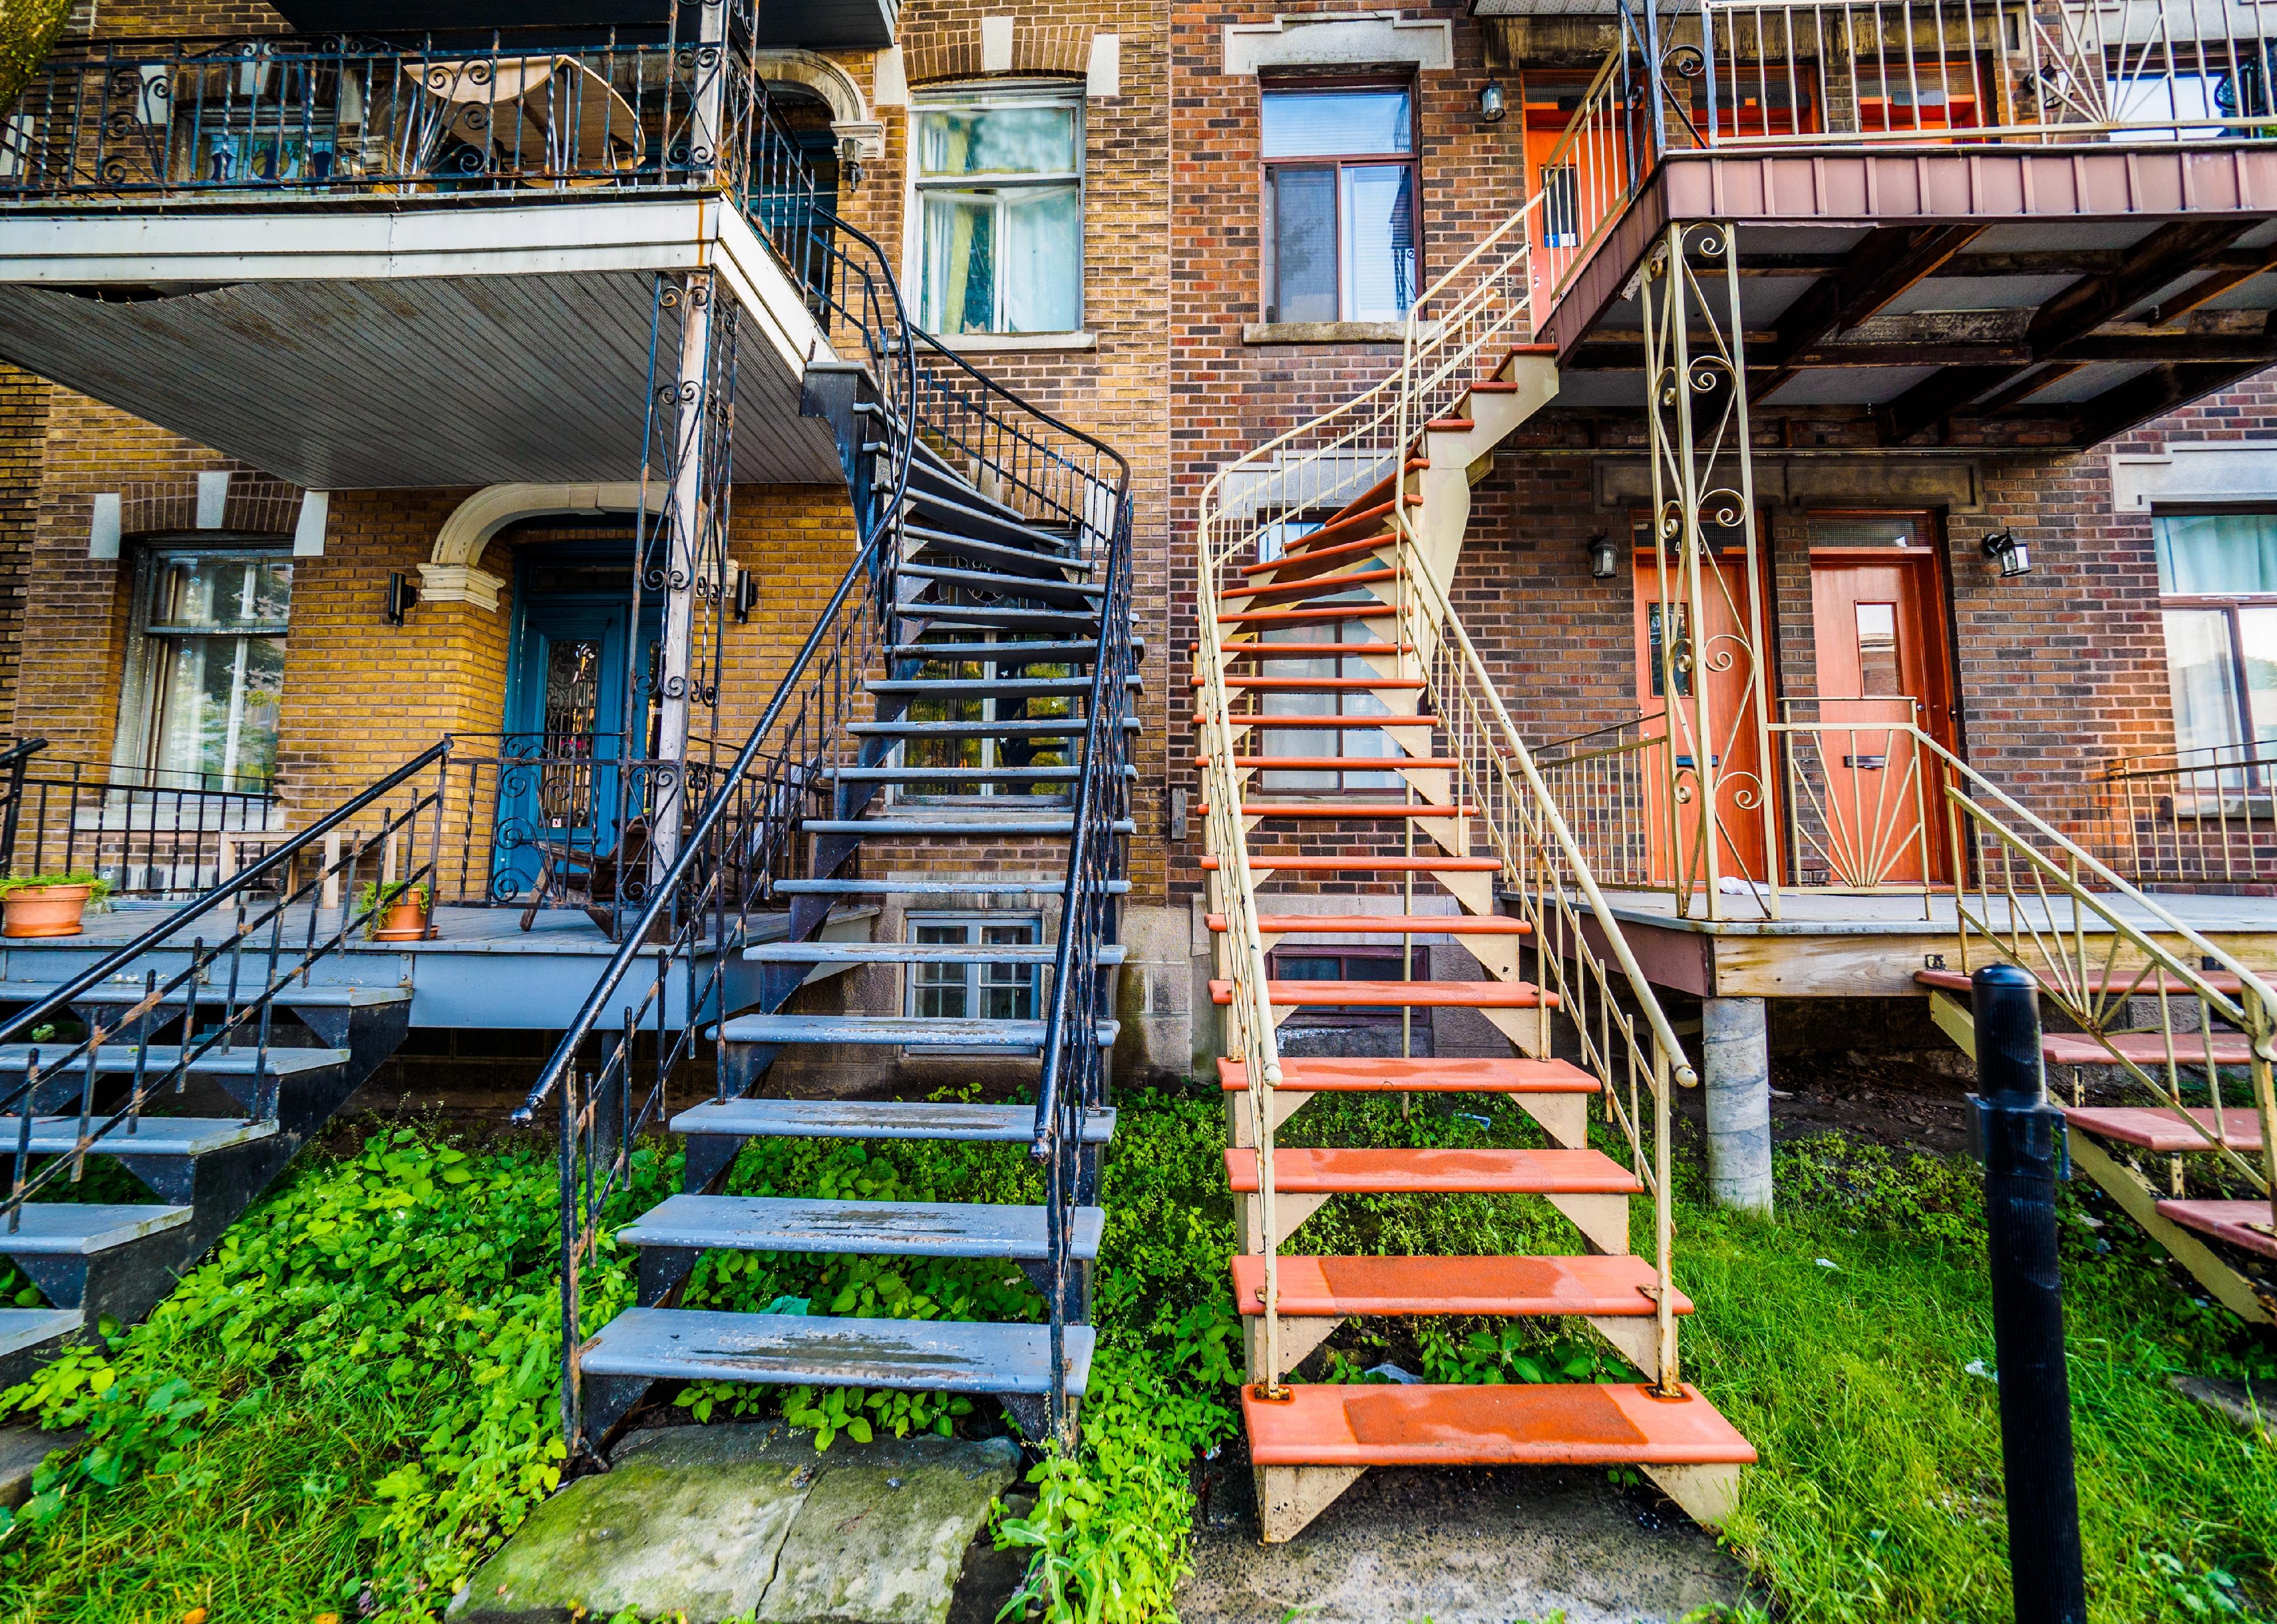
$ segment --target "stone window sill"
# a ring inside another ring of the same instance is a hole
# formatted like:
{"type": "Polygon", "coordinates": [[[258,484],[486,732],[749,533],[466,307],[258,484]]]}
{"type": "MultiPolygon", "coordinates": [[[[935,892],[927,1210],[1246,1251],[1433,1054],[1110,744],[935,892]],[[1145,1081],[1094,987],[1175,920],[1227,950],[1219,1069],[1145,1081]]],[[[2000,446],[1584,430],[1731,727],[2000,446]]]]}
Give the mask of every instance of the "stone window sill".
{"type": "MultiPolygon", "coordinates": [[[[1405,323],[1337,322],[1330,323],[1260,323],[1244,325],[1241,340],[1246,346],[1268,346],[1403,343],[1407,333],[1405,323]]],[[[1436,324],[1423,324],[1417,336],[1428,339],[1436,331],[1436,324]]]]}
{"type": "Polygon", "coordinates": [[[978,354],[1093,350],[1097,347],[1097,335],[1090,331],[1037,333],[972,333],[956,335],[935,335],[944,347],[957,353],[978,354]]]}

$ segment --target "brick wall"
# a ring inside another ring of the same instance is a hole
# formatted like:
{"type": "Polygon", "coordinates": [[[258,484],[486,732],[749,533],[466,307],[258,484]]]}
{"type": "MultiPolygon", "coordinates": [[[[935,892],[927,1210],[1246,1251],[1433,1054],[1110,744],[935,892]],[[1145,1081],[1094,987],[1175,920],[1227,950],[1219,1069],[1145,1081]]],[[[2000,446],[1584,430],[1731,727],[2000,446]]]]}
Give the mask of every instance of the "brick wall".
{"type": "Polygon", "coordinates": [[[13,368],[0,365],[0,728],[12,716],[21,664],[26,603],[45,464],[45,432],[49,390],[43,380],[13,368]]]}

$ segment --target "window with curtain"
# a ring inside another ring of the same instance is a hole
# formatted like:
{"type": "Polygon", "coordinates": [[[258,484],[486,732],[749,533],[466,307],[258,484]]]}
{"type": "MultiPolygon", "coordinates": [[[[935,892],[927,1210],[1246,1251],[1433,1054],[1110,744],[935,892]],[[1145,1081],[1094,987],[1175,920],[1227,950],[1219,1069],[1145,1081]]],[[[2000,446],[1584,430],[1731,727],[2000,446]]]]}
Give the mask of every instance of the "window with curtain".
{"type": "Polygon", "coordinates": [[[2204,760],[2245,759],[2277,747],[2277,510],[2267,513],[2159,513],[2153,525],[2177,750],[2216,752],[2204,760]]]}
{"type": "Polygon", "coordinates": [[[1406,87],[1268,88],[1260,99],[1266,225],[1268,320],[1280,323],[1387,322],[1404,319],[1418,292],[1420,226],[1413,95],[1406,87]]]}
{"type": "Polygon", "coordinates": [[[233,790],[265,790],[274,779],[293,570],[290,553],[279,549],[157,546],[145,554],[141,569],[125,730],[136,743],[134,762],[156,786],[233,790]]]}
{"type": "Polygon", "coordinates": [[[936,93],[921,98],[914,112],[920,260],[918,271],[920,325],[937,334],[1033,333],[1074,331],[1081,326],[1083,106],[1080,88],[1053,85],[936,93]]]}

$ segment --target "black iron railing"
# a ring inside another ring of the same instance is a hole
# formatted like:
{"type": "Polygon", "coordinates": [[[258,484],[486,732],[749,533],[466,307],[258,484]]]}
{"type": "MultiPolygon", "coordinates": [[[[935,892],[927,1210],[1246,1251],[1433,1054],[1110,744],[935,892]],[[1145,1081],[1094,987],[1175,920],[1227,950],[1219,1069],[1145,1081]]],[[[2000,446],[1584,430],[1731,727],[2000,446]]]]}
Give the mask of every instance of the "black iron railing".
{"type": "Polygon", "coordinates": [[[396,198],[500,194],[528,197],[728,183],[773,200],[784,214],[803,174],[752,141],[754,110],[765,97],[745,42],[747,7],[732,4],[724,40],[606,35],[598,43],[560,44],[501,33],[436,34],[413,45],[344,36],[109,42],[57,51],[36,70],[0,125],[0,200],[382,195],[396,198]]]}
{"type": "Polygon", "coordinates": [[[88,871],[104,879],[117,896],[164,899],[189,898],[233,875],[245,861],[267,847],[281,804],[269,780],[222,781],[209,774],[110,766],[46,756],[43,740],[32,740],[0,756],[0,871],[20,875],[88,871]]]}
{"type": "Polygon", "coordinates": [[[148,1101],[179,1088],[202,1063],[250,1049],[255,1082],[246,1096],[248,1123],[277,1123],[279,1094],[267,1066],[274,1015],[319,962],[340,950],[397,897],[433,893],[448,740],[441,742],[344,802],[260,858],[116,948],[0,1025],[0,1045],[32,1042],[20,1078],[0,1085],[0,1118],[11,1117],[12,1178],[0,1206],[0,1226],[16,1232],[26,1201],[62,1179],[79,1180],[89,1152],[136,1134],[148,1101]],[[124,1099],[96,1105],[107,1052],[122,1048],[133,1056],[124,1099]],[[35,1034],[75,1022],[75,1010],[89,1011],[81,1036],[40,1041],[35,1034]],[[101,997],[141,970],[141,993],[128,1001],[101,997]],[[74,1120],[71,1149],[55,1150],[52,1126],[74,1120]],[[34,1117],[49,1117],[37,1155],[50,1158],[34,1170],[34,1117]],[[151,1038],[179,1023],[179,1042],[161,1048],[151,1038]]]}

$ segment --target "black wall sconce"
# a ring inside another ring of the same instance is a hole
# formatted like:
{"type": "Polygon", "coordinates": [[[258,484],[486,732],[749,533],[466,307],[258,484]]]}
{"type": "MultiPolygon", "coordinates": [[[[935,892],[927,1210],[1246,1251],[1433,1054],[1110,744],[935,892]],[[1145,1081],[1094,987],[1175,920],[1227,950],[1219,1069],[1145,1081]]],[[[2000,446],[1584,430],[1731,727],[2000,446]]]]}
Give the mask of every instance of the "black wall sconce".
{"type": "Polygon", "coordinates": [[[858,191],[864,179],[860,144],[855,138],[849,136],[842,141],[839,152],[841,180],[849,192],[858,191]]]}
{"type": "Polygon", "coordinates": [[[1602,530],[1590,536],[1586,545],[1590,576],[1596,580],[1608,580],[1614,577],[1618,569],[1618,549],[1609,531],[1602,530]]]}
{"type": "Polygon", "coordinates": [[[756,578],[747,568],[738,565],[736,570],[732,602],[735,618],[738,623],[748,622],[750,612],[758,605],[759,594],[756,578]]]}
{"type": "Polygon", "coordinates": [[[1501,122],[1506,115],[1506,93],[1499,80],[1490,77],[1481,88],[1478,99],[1480,117],[1482,122],[1491,125],[1501,122]]]}
{"type": "Polygon", "coordinates": [[[2022,576],[2030,573],[2031,566],[2028,546],[2015,538],[2012,530],[2005,527],[1999,530],[1987,534],[1982,541],[1983,551],[1988,558],[1997,561],[2000,578],[2007,579],[2022,576]]]}
{"type": "Polygon", "coordinates": [[[385,611],[386,620],[392,625],[400,627],[404,624],[408,611],[415,606],[418,599],[417,591],[408,583],[405,576],[400,572],[392,572],[389,577],[386,591],[385,611]]]}

